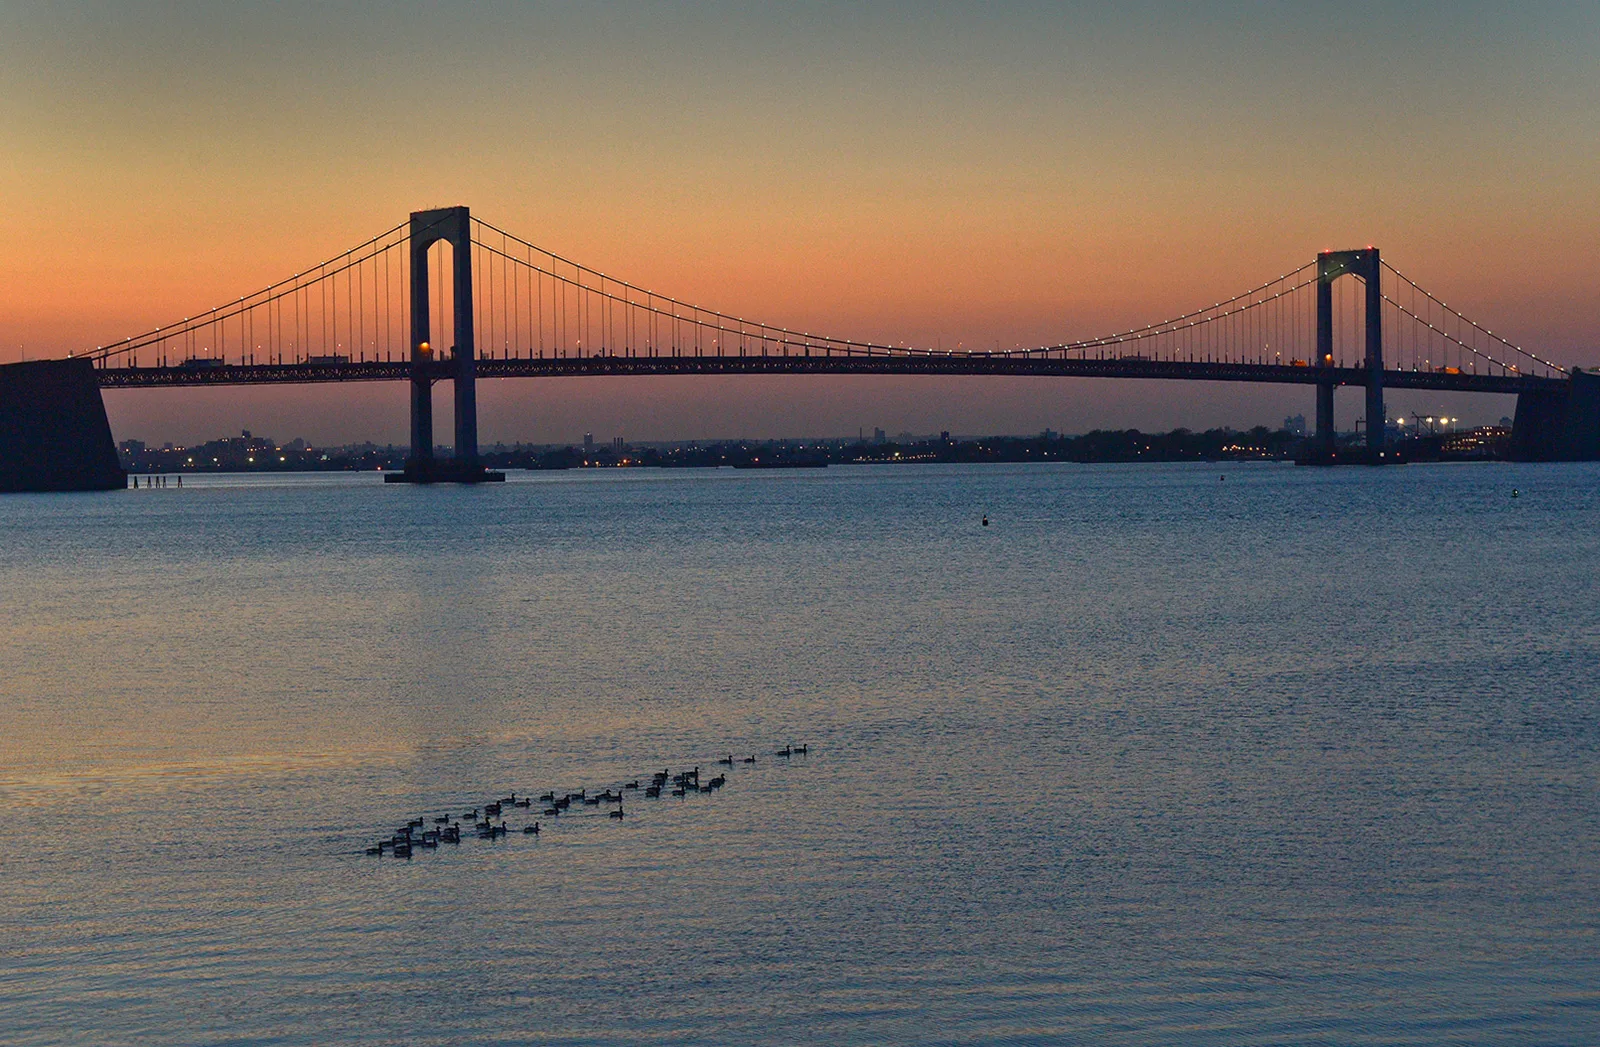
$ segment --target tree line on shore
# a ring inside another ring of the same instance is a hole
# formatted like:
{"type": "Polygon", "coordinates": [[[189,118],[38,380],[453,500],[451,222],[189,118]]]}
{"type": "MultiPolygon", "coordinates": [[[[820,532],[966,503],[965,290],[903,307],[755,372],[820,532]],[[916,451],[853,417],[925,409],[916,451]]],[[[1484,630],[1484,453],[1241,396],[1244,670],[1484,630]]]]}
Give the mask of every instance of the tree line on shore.
{"type": "MultiPolygon", "coordinates": [[[[642,445],[610,444],[597,446],[497,445],[482,450],[484,465],[499,469],[552,469],[630,467],[770,467],[919,462],[993,463],[1058,461],[1079,463],[1158,462],[1290,458],[1303,438],[1296,433],[1260,426],[1244,431],[1220,428],[1197,432],[1181,427],[1161,434],[1136,430],[1098,430],[1074,436],[1047,431],[1036,436],[949,437],[840,440],[734,440],[642,445]]],[[[220,438],[192,447],[166,445],[158,449],[130,439],[119,446],[124,467],[135,473],[198,472],[369,471],[403,468],[408,448],[367,444],[330,448],[315,448],[298,439],[283,445],[246,433],[239,437],[220,438]]]]}

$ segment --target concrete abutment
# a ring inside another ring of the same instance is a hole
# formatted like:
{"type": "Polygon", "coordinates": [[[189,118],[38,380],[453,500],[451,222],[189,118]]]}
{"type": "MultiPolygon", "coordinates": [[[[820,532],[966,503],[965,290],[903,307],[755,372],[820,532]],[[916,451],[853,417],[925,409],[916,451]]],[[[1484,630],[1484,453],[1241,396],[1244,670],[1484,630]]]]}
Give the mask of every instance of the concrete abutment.
{"type": "Polygon", "coordinates": [[[128,479],[119,463],[95,370],[88,359],[38,361],[0,365],[0,492],[113,490],[125,487],[128,479]]]}

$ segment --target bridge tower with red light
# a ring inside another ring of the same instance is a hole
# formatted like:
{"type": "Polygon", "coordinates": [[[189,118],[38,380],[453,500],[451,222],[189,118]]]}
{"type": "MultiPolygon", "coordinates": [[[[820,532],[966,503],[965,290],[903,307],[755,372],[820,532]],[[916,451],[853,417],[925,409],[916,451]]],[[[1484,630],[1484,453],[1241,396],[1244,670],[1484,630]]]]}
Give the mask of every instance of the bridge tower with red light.
{"type": "Polygon", "coordinates": [[[471,217],[466,205],[411,213],[409,230],[411,339],[410,343],[411,446],[404,472],[385,476],[389,483],[478,482],[504,480],[504,474],[485,471],[479,457],[477,431],[471,217]],[[447,356],[430,343],[431,332],[429,248],[441,240],[452,246],[453,343],[447,356]],[[437,461],[434,454],[432,383],[439,378],[451,378],[454,389],[454,458],[446,462],[437,461]]]}
{"type": "Polygon", "coordinates": [[[1374,463],[1381,461],[1384,452],[1385,424],[1383,389],[1383,360],[1381,266],[1379,250],[1373,246],[1364,249],[1322,252],[1317,255],[1316,320],[1317,367],[1324,371],[1317,384],[1316,439],[1320,453],[1332,457],[1336,448],[1333,403],[1337,383],[1334,355],[1333,285],[1343,275],[1355,276],[1363,282],[1365,291],[1365,352],[1362,366],[1365,371],[1367,435],[1366,455],[1374,463]]]}

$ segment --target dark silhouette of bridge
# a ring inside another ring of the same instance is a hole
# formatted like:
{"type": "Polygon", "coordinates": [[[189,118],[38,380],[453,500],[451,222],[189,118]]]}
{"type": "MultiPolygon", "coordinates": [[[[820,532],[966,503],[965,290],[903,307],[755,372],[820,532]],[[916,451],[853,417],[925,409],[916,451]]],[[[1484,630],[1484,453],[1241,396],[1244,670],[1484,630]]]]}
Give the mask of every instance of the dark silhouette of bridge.
{"type": "Polygon", "coordinates": [[[402,479],[421,482],[489,479],[478,459],[475,389],[478,378],[732,374],[991,375],[1260,382],[1315,386],[1316,426],[1311,445],[1317,460],[1385,461],[1384,391],[1392,388],[1518,395],[1513,445],[1524,458],[1600,457],[1600,378],[1562,367],[1464,316],[1382,260],[1376,247],[1330,252],[1240,295],[1169,320],[1099,337],[1030,348],[941,350],[837,338],[762,323],[693,305],[590,269],[472,217],[465,206],[414,213],[409,221],[291,278],[201,314],[89,352],[101,388],[122,388],[402,380],[411,386],[411,452],[402,479]],[[1365,389],[1366,446],[1354,456],[1335,445],[1334,390],[1342,385],[1365,389]],[[431,389],[438,380],[454,383],[454,459],[435,460],[431,389]]]}

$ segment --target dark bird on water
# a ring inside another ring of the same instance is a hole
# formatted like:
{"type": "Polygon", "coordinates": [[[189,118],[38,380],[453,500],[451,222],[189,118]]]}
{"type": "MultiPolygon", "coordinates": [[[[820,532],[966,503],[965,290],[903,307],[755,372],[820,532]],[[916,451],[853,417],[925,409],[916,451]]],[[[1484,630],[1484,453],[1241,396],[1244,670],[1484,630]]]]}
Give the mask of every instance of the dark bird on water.
{"type": "MultiPolygon", "coordinates": [[[[442,844],[460,845],[462,825],[447,814],[430,819],[436,828],[424,829],[430,820],[427,816],[416,817],[395,830],[391,838],[363,848],[367,855],[391,854],[400,858],[411,858],[417,848],[434,851],[442,844]]],[[[609,818],[623,820],[627,813],[623,806],[624,790],[641,790],[642,779],[635,779],[591,794],[586,788],[558,795],[554,790],[541,794],[539,805],[546,817],[557,817],[575,801],[587,806],[616,803],[616,809],[607,813],[609,818]]],[[[656,799],[669,787],[673,797],[683,797],[690,793],[711,793],[725,786],[729,778],[721,772],[703,783],[700,766],[674,774],[667,769],[651,773],[649,783],[643,787],[644,797],[656,799]]],[[[535,806],[532,794],[513,793],[487,802],[462,815],[479,839],[491,840],[508,835],[505,820],[498,820],[504,807],[527,808],[535,806]]],[[[739,758],[730,753],[714,761],[718,766],[730,768],[736,764],[753,765],[758,762],[758,753],[739,758]]],[[[808,746],[787,744],[773,754],[779,757],[808,754],[808,746]]],[[[522,825],[520,834],[538,836],[543,830],[540,822],[522,825]]]]}

